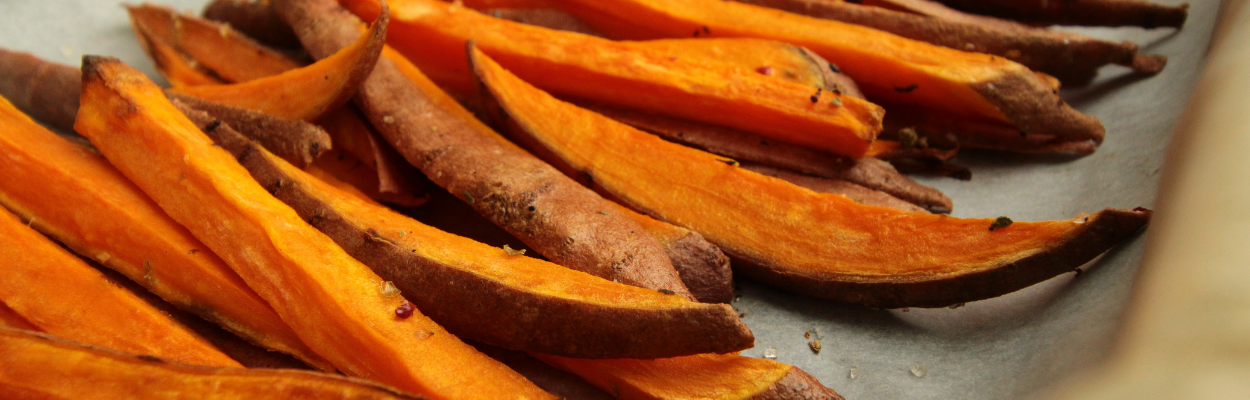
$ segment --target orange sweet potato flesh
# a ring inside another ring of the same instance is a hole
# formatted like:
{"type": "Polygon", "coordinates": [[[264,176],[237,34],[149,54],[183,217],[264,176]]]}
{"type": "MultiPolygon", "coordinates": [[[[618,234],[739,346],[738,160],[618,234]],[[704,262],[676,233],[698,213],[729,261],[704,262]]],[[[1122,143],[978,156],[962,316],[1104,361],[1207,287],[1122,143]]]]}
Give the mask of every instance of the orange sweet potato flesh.
{"type": "Polygon", "coordinates": [[[45,129],[0,99],[0,158],[0,203],[30,223],[33,227],[79,253],[123,274],[174,305],[216,323],[256,344],[293,355],[323,369],[331,367],[305,345],[264,300],[246,285],[223,261],[166,214],[147,196],[102,157],[45,129]]]}
{"type": "MultiPolygon", "coordinates": [[[[853,157],[862,156],[880,128],[883,110],[870,102],[830,92],[817,93],[814,88],[715,63],[705,63],[701,59],[676,57],[629,44],[569,32],[557,31],[494,18],[463,7],[434,0],[404,0],[391,2],[395,10],[388,43],[413,61],[436,81],[460,91],[473,91],[463,51],[464,41],[471,40],[529,81],[558,94],[706,122],[716,122],[780,140],[810,146],[853,157]],[[830,104],[839,97],[842,105],[830,104]]],[[[344,0],[345,6],[367,19],[378,13],[377,0],[344,0]]]]}
{"type": "Polygon", "coordinates": [[[520,375],[474,350],[415,309],[406,319],[397,316],[397,307],[406,302],[401,296],[385,297],[378,291],[383,281],[260,186],[230,154],[219,148],[169,102],[159,89],[139,72],[112,58],[85,56],[83,64],[83,91],[76,130],[91,140],[106,158],[169,214],[218,255],[292,327],[302,341],[344,373],[354,376],[365,376],[401,390],[437,398],[550,398],[520,375]]]}
{"type": "MultiPolygon", "coordinates": [[[[639,129],[659,136],[667,140],[680,143],[737,160],[771,166],[829,179],[845,181],[901,199],[936,213],[949,213],[953,208],[953,201],[938,190],[921,184],[900,173],[888,163],[872,157],[865,157],[857,159],[836,156],[824,151],[774,141],[746,132],[708,124],[697,123],[633,111],[612,108],[586,103],[578,103],[578,105],[639,129]]],[[[890,114],[885,121],[890,121],[890,114]]]]}
{"type": "Polygon", "coordinates": [[[228,399],[297,398],[379,400],[422,398],[371,382],[328,374],[286,369],[251,369],[187,365],[148,355],[126,353],[77,343],[36,332],[0,328],[0,397],[11,399],[81,399],[89,398],[130,399],[228,399]]]}
{"type": "Polygon", "coordinates": [[[0,209],[0,265],[4,266],[5,279],[0,284],[0,301],[39,330],[67,338],[110,348],[168,358],[191,364],[221,366],[239,366],[239,364],[187,329],[134,295],[107,280],[103,275],[20,221],[15,215],[0,209]]]}
{"type": "Polygon", "coordinates": [[[860,205],[842,196],[818,193],[723,162],[719,157],[674,144],[556,99],[517,78],[479,52],[472,53],[476,72],[512,121],[566,165],[595,177],[595,183],[633,207],[663,220],[697,231],[734,258],[739,272],[790,291],[873,307],[937,307],[1003,295],[1079,267],[1141,228],[1149,219],[1149,210],[1104,210],[1091,216],[1064,221],[1017,222],[1003,229],[989,230],[994,219],[964,219],[860,205]]]}
{"type": "Polygon", "coordinates": [[[268,48],[232,30],[228,25],[178,13],[167,7],[146,4],[137,6],[126,6],[137,34],[140,30],[147,35],[146,40],[161,42],[184,52],[200,64],[230,82],[243,82],[275,75],[300,67],[299,63],[283,54],[268,48]],[[247,66],[241,69],[238,65],[247,66]]]}
{"type": "MultiPolygon", "coordinates": [[[[219,125],[206,133],[223,148],[232,153],[262,186],[270,188],[272,193],[355,257],[401,290],[418,308],[455,334],[507,348],[586,358],[649,358],[740,350],[752,346],[753,336],[728,305],[695,303],[673,294],[616,283],[533,258],[508,254],[505,250],[443,232],[332,187],[287,164],[241,136],[219,125]]],[[[198,121],[200,125],[210,125],[212,121],[198,121]]]]}
{"type": "Polygon", "coordinates": [[[377,21],[364,31],[354,43],[310,65],[269,76],[235,84],[195,86],[173,88],[172,91],[228,105],[263,112],[284,119],[312,121],[346,103],[355,93],[364,80],[370,75],[383,47],[387,29],[386,18],[377,21]]]}
{"type": "Polygon", "coordinates": [[[140,44],[152,60],[158,72],[174,87],[222,84],[226,82],[181,52],[173,45],[154,37],[145,26],[134,25],[133,29],[140,44]]]}
{"type": "Polygon", "coordinates": [[[1036,0],[941,0],[941,2],[958,9],[979,14],[991,15],[1033,24],[1073,25],[1090,26],[1137,26],[1145,28],[1169,27],[1182,28],[1188,16],[1188,3],[1177,6],[1141,0],[1074,0],[1058,1],[1036,0]]]}
{"type": "MultiPolygon", "coordinates": [[[[624,215],[599,212],[609,210],[611,203],[505,139],[480,122],[403,58],[387,56],[379,61],[372,75],[363,85],[356,102],[385,139],[402,155],[434,182],[473,207],[476,211],[557,264],[621,283],[658,290],[670,290],[681,296],[691,297],[659,243],[624,215]]],[[[276,1],[274,5],[285,19],[293,25],[314,57],[331,54],[351,37],[357,18],[332,0],[311,2],[276,1]]]]}
{"type": "Polygon", "coordinates": [[[1026,132],[1059,136],[1072,140],[1090,140],[1100,143],[1106,131],[1096,118],[1080,113],[1063,102],[1050,82],[1022,65],[996,56],[959,51],[905,38],[866,27],[789,13],[737,2],[717,0],[553,0],[614,39],[684,38],[699,30],[701,37],[753,37],[777,40],[808,48],[837,65],[854,79],[870,100],[920,104],[925,107],[968,116],[979,116],[1009,123],[1026,132]]]}
{"type": "Polygon", "coordinates": [[[816,379],[800,369],[771,360],[744,357],[736,354],[706,354],[664,359],[642,360],[619,359],[611,360],[584,360],[537,354],[531,355],[555,367],[575,374],[619,399],[716,399],[720,400],[741,399],[810,399],[843,400],[836,392],[820,384],[816,379]]]}

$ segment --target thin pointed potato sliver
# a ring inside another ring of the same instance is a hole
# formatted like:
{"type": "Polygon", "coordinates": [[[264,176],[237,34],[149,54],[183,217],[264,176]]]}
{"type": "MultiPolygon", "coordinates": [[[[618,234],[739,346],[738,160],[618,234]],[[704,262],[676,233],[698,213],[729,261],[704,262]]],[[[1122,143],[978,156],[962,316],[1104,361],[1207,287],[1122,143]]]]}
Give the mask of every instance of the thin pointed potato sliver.
{"type": "Polygon", "coordinates": [[[475,70],[508,117],[533,142],[571,168],[594,177],[596,184],[631,206],[671,223],[694,230],[735,258],[739,272],[790,291],[873,307],[938,307],[1002,295],[1074,269],[1110,248],[1147,223],[1149,210],[1104,210],[1091,216],[1064,221],[1019,222],[1003,227],[993,219],[964,219],[861,205],[841,196],[814,192],[778,179],[747,171],[708,153],[674,144],[555,98],[527,84],[478,51],[472,53],[475,70]]]}
{"type": "Polygon", "coordinates": [[[385,43],[387,27],[387,15],[382,15],[352,44],[327,57],[309,65],[274,75],[234,84],[178,87],[170,91],[228,105],[262,112],[284,119],[312,121],[344,104],[354,96],[359,87],[371,73],[385,43]]]}
{"type": "Polygon", "coordinates": [[[126,5],[134,28],[142,40],[161,42],[185,53],[204,67],[212,71],[229,82],[243,82],[274,75],[300,67],[299,63],[284,54],[268,48],[236,32],[228,25],[178,13],[167,7],[148,4],[134,6],[126,5]]]}

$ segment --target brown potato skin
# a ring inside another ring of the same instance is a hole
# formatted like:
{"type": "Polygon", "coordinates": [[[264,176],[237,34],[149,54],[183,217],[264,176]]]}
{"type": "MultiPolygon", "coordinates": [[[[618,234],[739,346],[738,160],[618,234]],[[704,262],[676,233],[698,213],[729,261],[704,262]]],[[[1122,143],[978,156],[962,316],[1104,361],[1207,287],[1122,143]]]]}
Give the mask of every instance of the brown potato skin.
{"type": "Polygon", "coordinates": [[[265,44],[277,47],[296,48],[301,46],[299,39],[291,28],[271,8],[269,0],[214,0],[204,8],[202,15],[207,19],[228,23],[233,28],[265,44]]]}
{"type": "Polygon", "coordinates": [[[287,120],[259,112],[226,105],[186,95],[166,91],[166,95],[172,100],[176,100],[193,108],[207,113],[215,118],[227,123],[233,128],[285,160],[302,169],[313,163],[315,159],[333,146],[328,133],[320,127],[303,121],[287,120]]]}
{"type": "Polygon", "coordinates": [[[0,94],[9,100],[15,107],[34,118],[64,132],[73,132],[73,126],[80,100],[81,74],[77,68],[49,62],[27,53],[14,52],[0,48],[0,94]]]}
{"type": "Polygon", "coordinates": [[[754,279],[797,293],[842,302],[861,304],[868,307],[886,309],[906,307],[937,308],[1001,296],[1073,270],[1073,265],[1079,266],[1091,260],[1140,230],[1149,221],[1152,211],[1144,208],[1137,208],[1132,210],[1106,209],[1090,216],[1079,233],[1062,242],[1054,243],[1037,253],[1009,263],[978,271],[914,281],[886,279],[858,282],[827,280],[785,272],[761,266],[758,262],[733,254],[739,272],[754,279]]]}
{"type": "MultiPolygon", "coordinates": [[[[476,210],[557,264],[630,285],[669,290],[688,298],[692,297],[673,269],[662,246],[621,213],[600,214],[612,206],[605,200],[536,158],[476,131],[451,114],[439,108],[400,72],[390,59],[381,58],[355,100],[380,133],[399,153],[436,183],[472,205],[476,210]]],[[[296,5],[289,1],[274,1],[275,9],[297,30],[313,57],[325,57],[349,43],[356,35],[356,17],[333,1],[323,0],[296,5]]]]}
{"type": "Polygon", "coordinates": [[[833,390],[823,385],[815,378],[799,368],[793,368],[773,385],[763,391],[746,398],[746,400],[846,400],[833,390]]]}
{"type": "Polygon", "coordinates": [[[1097,26],[1117,27],[1122,26],[1137,26],[1145,28],[1171,27],[1180,29],[1184,24],[1188,15],[1188,4],[1173,6],[1138,0],[1070,0],[1058,1],[1036,0],[939,0],[951,7],[973,13],[995,16],[1032,24],[1097,26]]]}
{"type": "Polygon", "coordinates": [[[1158,73],[1166,62],[1166,57],[1152,57],[1153,62],[1134,63],[1138,58],[1138,45],[1125,41],[1116,42],[1096,39],[1087,36],[1035,27],[987,17],[964,14],[935,3],[930,3],[930,7],[939,7],[946,12],[923,15],[877,7],[874,5],[890,5],[899,0],[871,0],[865,5],[829,0],[736,0],[743,2],[828,19],[868,26],[905,37],[955,49],[998,55],[1022,64],[1033,70],[1056,76],[1067,82],[1084,82],[1093,78],[1099,67],[1110,63],[1139,68],[1141,73],[1158,73]]]}
{"type": "Polygon", "coordinates": [[[869,157],[854,159],[836,156],[819,150],[773,141],[747,132],[649,114],[584,103],[576,104],[665,139],[736,159],[789,170],[820,177],[845,181],[890,195],[936,213],[949,213],[953,208],[952,200],[937,190],[919,183],[901,174],[887,162],[869,157]]]}

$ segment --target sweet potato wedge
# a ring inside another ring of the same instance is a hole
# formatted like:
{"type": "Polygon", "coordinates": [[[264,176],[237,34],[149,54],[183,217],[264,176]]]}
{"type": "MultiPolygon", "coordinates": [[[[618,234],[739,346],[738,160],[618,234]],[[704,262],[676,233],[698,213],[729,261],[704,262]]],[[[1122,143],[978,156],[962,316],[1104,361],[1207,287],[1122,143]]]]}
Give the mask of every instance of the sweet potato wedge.
{"type": "Polygon", "coordinates": [[[421,399],[369,381],[321,373],[293,370],[226,368],[188,365],[144,354],[130,354],[73,342],[36,332],[0,328],[0,397],[11,399],[125,399],[257,399],[261,398],[390,399],[421,399]]]}
{"type": "Polygon", "coordinates": [[[137,297],[107,280],[100,273],[20,221],[15,215],[0,208],[0,265],[4,266],[4,280],[0,281],[0,301],[24,319],[44,332],[105,347],[169,358],[191,364],[222,366],[239,366],[239,364],[187,329],[137,297]]]}
{"type": "Polygon", "coordinates": [[[400,296],[385,297],[379,290],[384,281],[257,184],[229,153],[217,147],[164,97],[163,93],[142,74],[115,59],[85,55],[83,65],[83,91],[76,130],[91,139],[101,153],[173,218],[216,253],[292,327],[302,341],[342,372],[355,376],[365,376],[405,391],[441,398],[550,398],[545,393],[509,369],[474,350],[421,313],[400,296]]]}
{"type": "MultiPolygon", "coordinates": [[[[687,298],[691,298],[658,242],[621,213],[601,214],[612,206],[609,202],[496,134],[461,107],[411,64],[401,58],[383,57],[363,86],[356,102],[385,139],[411,163],[420,169],[434,182],[474,207],[477,211],[555,263],[613,281],[653,289],[669,290],[687,298]]],[[[333,1],[322,0],[313,2],[274,1],[275,9],[292,25],[314,57],[324,56],[344,45],[357,19],[333,1]]]]}
{"type": "Polygon", "coordinates": [[[262,43],[272,46],[286,48],[297,48],[301,46],[299,40],[291,29],[273,10],[268,0],[214,0],[207,5],[202,13],[204,18],[225,23],[262,43]]]}
{"type": "Polygon", "coordinates": [[[1053,135],[1032,134],[1020,130],[1010,124],[983,118],[974,118],[950,114],[945,112],[909,105],[886,102],[885,106],[889,108],[890,112],[885,119],[882,136],[886,138],[896,138],[898,132],[904,129],[912,129],[919,135],[926,138],[929,144],[949,148],[953,147],[972,148],[1027,153],[1065,153],[1077,155],[1088,155],[1096,151],[1098,145],[1086,140],[1071,140],[1053,135]]]}
{"type": "MultiPolygon", "coordinates": [[[[779,140],[810,146],[852,157],[861,156],[880,128],[882,109],[866,101],[779,79],[772,79],[753,71],[704,62],[700,59],[675,57],[627,43],[620,43],[585,35],[530,26],[487,16],[476,11],[435,0],[403,0],[392,2],[396,10],[388,43],[406,56],[436,81],[460,91],[473,92],[472,80],[465,65],[463,49],[465,41],[472,40],[532,82],[561,95],[588,99],[607,104],[740,128],[779,140]]],[[[350,0],[342,3],[367,20],[378,13],[378,0],[350,0]]]]}
{"type": "Polygon", "coordinates": [[[855,159],[837,156],[814,149],[772,141],[757,135],[732,129],[585,103],[578,105],[639,129],[659,136],[667,140],[687,145],[744,162],[752,162],[825,178],[845,181],[893,196],[936,213],[949,213],[953,207],[953,201],[936,189],[920,184],[900,173],[888,163],[871,157],[855,159]]]}
{"type": "Polygon", "coordinates": [[[303,67],[245,82],[230,84],[181,87],[171,89],[172,91],[232,106],[259,111],[281,118],[312,121],[344,104],[354,96],[361,83],[370,75],[383,47],[387,29],[387,18],[381,18],[363,32],[359,32],[357,39],[349,45],[344,46],[333,54],[325,54],[319,61],[303,67]]]}
{"type": "Polygon", "coordinates": [[[80,74],[75,68],[48,62],[27,53],[14,52],[0,48],[0,95],[7,99],[18,109],[55,128],[72,133],[74,120],[78,107],[78,100],[80,89],[80,74]]]}
{"type": "Polygon", "coordinates": [[[247,37],[236,32],[228,25],[178,13],[167,7],[148,4],[126,7],[136,32],[143,40],[164,43],[186,54],[228,82],[245,82],[278,74],[301,67],[300,63],[283,54],[258,43],[247,37]]]}
{"type": "Polygon", "coordinates": [[[1090,140],[1101,143],[1106,131],[1096,118],[1080,113],[1062,101],[1052,83],[1022,65],[1000,57],[954,50],[905,38],[870,28],[779,11],[737,2],[716,0],[552,0],[615,39],[691,38],[691,32],[700,32],[699,37],[753,37],[777,40],[808,48],[837,65],[854,79],[870,100],[919,104],[924,107],[967,116],[978,116],[1009,123],[1031,134],[1053,135],[1071,140],[1090,140]]]}
{"type": "Polygon", "coordinates": [[[584,360],[537,354],[531,355],[555,367],[577,375],[619,399],[764,399],[805,399],[842,400],[842,397],[802,370],[773,360],[750,358],[734,354],[706,354],[674,358],[646,360],[584,360]]]}
{"type": "Polygon", "coordinates": [[[333,188],[290,166],[240,135],[210,119],[196,121],[215,142],[238,158],[254,179],[355,257],[393,284],[423,312],[455,334],[502,347],[585,358],[655,358],[711,352],[725,353],[751,347],[754,338],[729,306],[694,303],[673,294],[619,284],[533,258],[525,257],[446,233],[333,188]]]}
{"type": "Polygon", "coordinates": [[[225,81],[206,68],[200,65],[189,56],[178,50],[174,45],[155,38],[145,26],[135,25],[133,27],[140,45],[153,61],[158,72],[174,87],[223,84],[225,81]]]}
{"type": "Polygon", "coordinates": [[[1136,26],[1146,28],[1168,27],[1181,28],[1188,17],[1188,3],[1175,6],[1139,0],[1072,0],[1058,1],[1036,0],[939,0],[952,7],[972,13],[988,15],[1009,19],[1031,24],[1100,26],[1136,26]]]}
{"type": "Polygon", "coordinates": [[[30,223],[33,227],[79,253],[125,275],[168,302],[217,324],[259,345],[293,355],[323,369],[331,367],[305,345],[264,300],[258,296],[218,257],[162,211],[157,205],[102,157],[45,129],[0,99],[0,159],[0,203],[30,223]]]}
{"type": "Polygon", "coordinates": [[[1159,73],[1166,63],[1166,56],[1138,54],[1138,45],[1125,41],[1119,42],[1097,39],[1088,36],[1036,27],[988,17],[965,14],[928,0],[869,0],[861,5],[837,0],[737,0],[745,3],[783,10],[794,13],[870,27],[908,38],[954,49],[997,55],[1022,64],[1031,69],[1059,77],[1067,82],[1082,83],[1092,79],[1100,67],[1109,64],[1119,64],[1147,74],[1159,73]],[[906,12],[887,8],[894,5],[913,5],[912,9],[925,13],[906,12]]]}
{"type": "Polygon", "coordinates": [[[471,52],[475,70],[507,116],[558,162],[595,177],[595,184],[633,207],[661,219],[697,231],[736,260],[737,272],[796,293],[881,308],[906,307],[938,307],[1003,295],[1079,267],[1141,228],[1149,220],[1150,210],[1105,210],[1088,217],[1064,221],[1018,222],[1002,229],[991,229],[994,219],[960,219],[947,216],[904,212],[886,208],[860,205],[842,196],[817,193],[777,179],[747,171],[716,156],[668,142],[592,112],[558,100],[520,80],[478,51],[471,52]]]}

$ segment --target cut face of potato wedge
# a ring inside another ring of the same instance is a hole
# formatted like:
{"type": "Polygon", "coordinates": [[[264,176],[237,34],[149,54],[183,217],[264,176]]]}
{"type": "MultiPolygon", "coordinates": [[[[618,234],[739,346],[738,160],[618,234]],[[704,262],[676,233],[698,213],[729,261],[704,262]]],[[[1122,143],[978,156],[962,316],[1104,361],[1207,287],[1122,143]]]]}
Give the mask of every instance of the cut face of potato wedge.
{"type": "MultiPolygon", "coordinates": [[[[240,366],[239,364],[187,329],[131,293],[109,281],[100,273],[29,227],[8,211],[0,209],[0,260],[5,278],[0,281],[0,301],[39,330],[62,337],[110,348],[167,358],[190,364],[218,366],[240,366]]],[[[18,365],[5,360],[4,365],[18,365]]]]}
{"type": "Polygon", "coordinates": [[[272,188],[272,193],[355,257],[390,282],[422,311],[454,333],[501,347],[584,358],[655,358],[711,352],[725,353],[749,348],[754,342],[751,334],[729,306],[695,303],[673,294],[619,284],[533,258],[517,255],[435,229],[412,219],[340,191],[287,164],[231,130],[219,126],[205,133],[234,155],[262,186],[272,188]]]}
{"type": "Polygon", "coordinates": [[[540,360],[562,370],[575,374],[619,399],[724,399],[781,400],[786,399],[843,400],[835,391],[822,385],[815,378],[798,368],[771,360],[744,357],[736,354],[706,354],[664,359],[640,360],[625,359],[607,360],[584,360],[537,354],[530,354],[540,360]]]}
{"type": "Polygon", "coordinates": [[[511,120],[558,161],[595,178],[595,183],[631,206],[665,221],[695,230],[733,257],[739,272],[790,291],[873,307],[938,307],[1003,295],[1074,269],[1105,251],[1147,223],[1149,210],[1105,210],[1083,219],[1029,223],[1020,221],[1002,229],[992,229],[994,219],[964,219],[860,205],[839,195],[821,194],[726,163],[720,157],[670,143],[594,113],[560,101],[515,77],[478,51],[473,53],[475,70],[511,120]]]}
{"type": "Polygon", "coordinates": [[[81,344],[34,332],[0,328],[0,371],[0,397],[25,399],[29,398],[84,399],[92,398],[173,399],[233,399],[288,398],[296,394],[309,398],[374,400],[407,399],[421,399],[372,382],[335,375],[286,369],[254,369],[196,366],[172,362],[165,359],[143,354],[132,354],[81,344]]]}
{"type": "Polygon", "coordinates": [[[0,203],[31,223],[33,227],[79,253],[123,274],[168,302],[220,325],[256,344],[295,356],[322,369],[330,369],[329,364],[306,346],[265,301],[247,286],[223,261],[166,214],[149,198],[102,157],[45,129],[0,99],[0,176],[0,203]]]}
{"type": "Polygon", "coordinates": [[[199,63],[229,82],[243,82],[279,74],[300,67],[299,63],[281,53],[270,49],[236,32],[228,25],[178,13],[167,7],[148,4],[134,6],[126,5],[132,24],[141,41],[159,42],[184,52],[199,63]]]}
{"type": "MultiPolygon", "coordinates": [[[[553,0],[614,39],[686,38],[697,32],[699,37],[751,37],[777,40],[808,48],[837,65],[854,79],[870,100],[915,104],[960,115],[984,117],[1009,123],[1031,134],[1053,135],[1069,139],[1101,142],[1106,131],[1098,120],[1075,110],[1062,101],[1052,84],[1021,65],[997,56],[963,52],[905,38],[870,28],[779,11],[737,2],[717,0],[553,0]]],[[[517,75],[530,80],[525,73],[517,75]]]]}
{"type": "Polygon", "coordinates": [[[258,111],[285,119],[312,121],[346,103],[369,75],[381,52],[386,37],[387,15],[382,15],[350,45],[333,54],[310,65],[278,74],[244,82],[231,84],[178,87],[170,91],[228,105],[258,111]]]}
{"type": "MultiPolygon", "coordinates": [[[[627,43],[621,43],[589,36],[531,26],[490,17],[466,8],[434,0],[404,0],[390,2],[395,12],[388,43],[406,56],[435,81],[461,91],[473,90],[463,51],[464,42],[471,40],[529,81],[556,94],[700,121],[713,122],[746,130],[778,140],[809,146],[852,157],[862,156],[880,128],[883,109],[867,101],[763,75],[753,71],[717,63],[702,62],[703,58],[679,57],[627,43]]],[[[377,14],[377,0],[350,0],[342,3],[366,19],[377,14]]]]}
{"type": "Polygon", "coordinates": [[[172,86],[177,87],[225,84],[224,80],[214,75],[204,67],[197,65],[193,59],[179,51],[174,45],[156,38],[149,32],[147,27],[135,24],[133,28],[140,44],[152,60],[157,70],[172,86]]]}
{"type": "Polygon", "coordinates": [[[219,148],[165,98],[162,92],[139,72],[112,58],[85,56],[83,64],[83,91],[76,130],[91,139],[101,153],[170,215],[218,255],[290,325],[302,341],[344,373],[369,378],[414,393],[441,398],[552,398],[519,375],[467,345],[425,316],[402,297],[381,291],[383,280],[302,219],[295,211],[270,195],[229,153],[219,148]]]}

